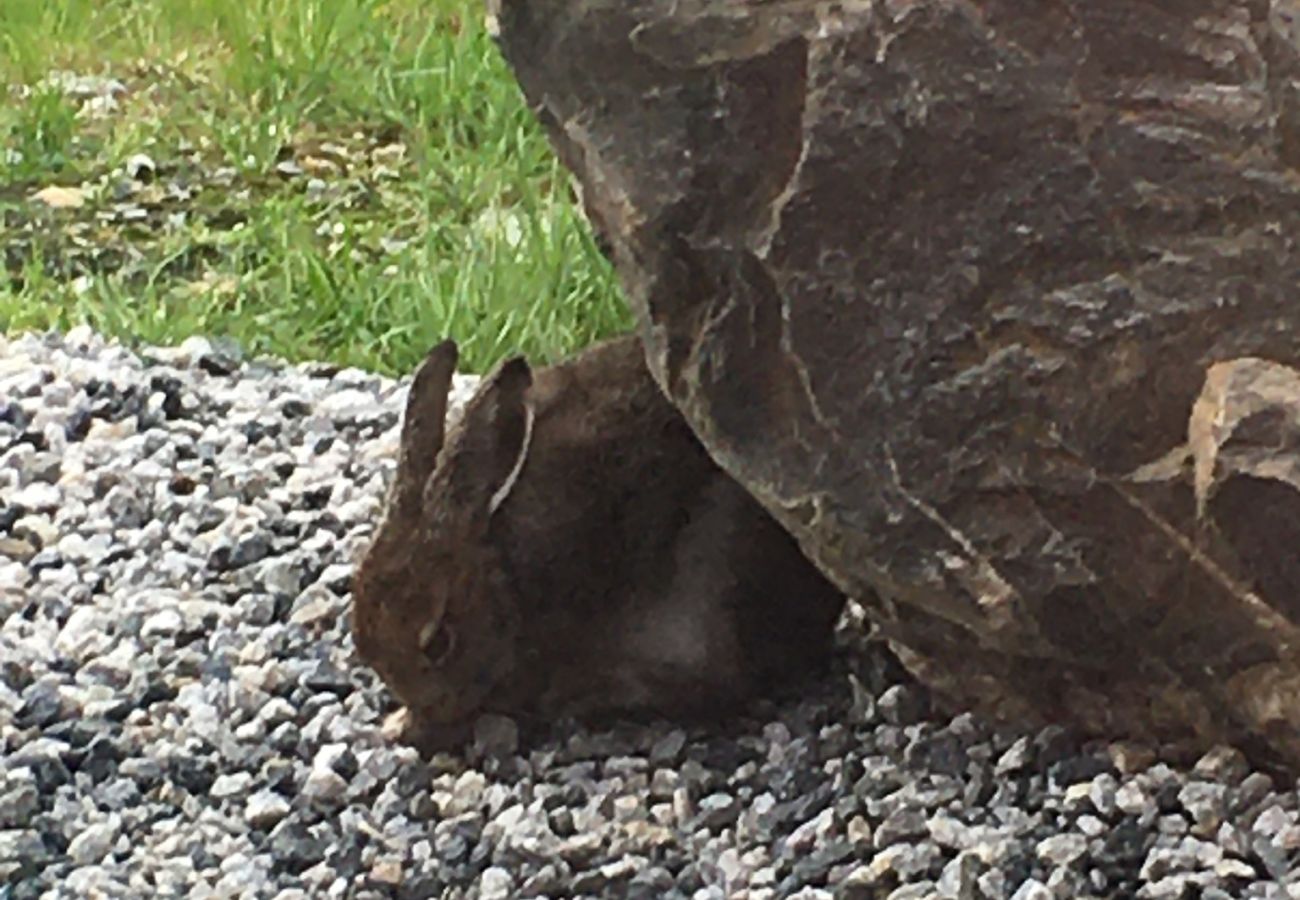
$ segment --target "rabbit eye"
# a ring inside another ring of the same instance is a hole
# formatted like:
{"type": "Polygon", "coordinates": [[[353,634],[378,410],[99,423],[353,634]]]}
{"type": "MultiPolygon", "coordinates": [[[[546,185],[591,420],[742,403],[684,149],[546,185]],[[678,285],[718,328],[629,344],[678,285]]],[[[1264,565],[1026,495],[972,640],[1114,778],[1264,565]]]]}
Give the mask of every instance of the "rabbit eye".
{"type": "Polygon", "coordinates": [[[435,666],[441,665],[453,650],[455,645],[454,635],[451,629],[443,623],[440,628],[438,623],[430,623],[421,630],[419,637],[419,646],[422,652],[431,664],[435,666]]]}

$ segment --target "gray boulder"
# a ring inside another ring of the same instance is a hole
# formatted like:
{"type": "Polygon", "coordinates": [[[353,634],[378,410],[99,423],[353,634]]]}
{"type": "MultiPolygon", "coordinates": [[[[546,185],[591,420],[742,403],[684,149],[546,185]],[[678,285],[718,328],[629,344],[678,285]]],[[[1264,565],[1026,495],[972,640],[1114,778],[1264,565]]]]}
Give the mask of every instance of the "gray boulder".
{"type": "Polygon", "coordinates": [[[493,5],[502,49],[561,158],[580,180],[588,216],[609,247],[636,311],[651,371],[717,460],[774,514],[840,588],[859,596],[909,668],[948,698],[1006,719],[1059,721],[1092,733],[1197,746],[1232,740],[1262,755],[1300,763],[1300,126],[1300,1],[960,0],[503,0],[493,5]]]}

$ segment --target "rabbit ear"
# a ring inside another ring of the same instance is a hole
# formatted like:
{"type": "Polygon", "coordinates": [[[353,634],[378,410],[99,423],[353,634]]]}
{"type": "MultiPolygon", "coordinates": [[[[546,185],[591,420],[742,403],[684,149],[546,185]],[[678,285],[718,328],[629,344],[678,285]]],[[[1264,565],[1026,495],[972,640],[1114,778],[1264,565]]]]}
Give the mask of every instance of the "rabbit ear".
{"type": "Polygon", "coordinates": [[[514,357],[501,364],[467,406],[450,458],[445,460],[447,487],[454,507],[489,517],[503,503],[517,482],[526,460],[532,437],[534,411],[528,393],[532,383],[531,368],[523,357],[514,357]]]}
{"type": "Polygon", "coordinates": [[[435,466],[436,458],[443,445],[449,391],[458,360],[458,347],[451,339],[439,343],[430,350],[414,375],[408,394],[400,439],[397,468],[393,484],[394,505],[402,511],[417,512],[424,487],[435,466]]]}
{"type": "Polygon", "coordinates": [[[529,404],[525,404],[524,409],[525,417],[523,438],[515,462],[506,478],[489,499],[489,514],[494,513],[509,495],[516,483],[525,463],[531,443],[534,415],[533,407],[529,404]]]}

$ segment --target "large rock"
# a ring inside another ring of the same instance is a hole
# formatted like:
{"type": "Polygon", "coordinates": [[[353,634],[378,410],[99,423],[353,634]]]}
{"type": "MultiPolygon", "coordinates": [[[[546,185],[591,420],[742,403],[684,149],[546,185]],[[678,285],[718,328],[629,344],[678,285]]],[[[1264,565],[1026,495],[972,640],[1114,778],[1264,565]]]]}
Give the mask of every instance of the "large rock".
{"type": "Polygon", "coordinates": [[[1300,1],[1096,0],[500,0],[496,15],[503,50],[565,163],[579,176],[589,216],[609,243],[638,315],[651,369],[719,462],[775,513],[842,588],[867,598],[871,612],[914,672],[952,698],[1007,718],[1065,720],[1095,733],[1201,744],[1226,738],[1295,764],[1300,752],[1300,1]]]}

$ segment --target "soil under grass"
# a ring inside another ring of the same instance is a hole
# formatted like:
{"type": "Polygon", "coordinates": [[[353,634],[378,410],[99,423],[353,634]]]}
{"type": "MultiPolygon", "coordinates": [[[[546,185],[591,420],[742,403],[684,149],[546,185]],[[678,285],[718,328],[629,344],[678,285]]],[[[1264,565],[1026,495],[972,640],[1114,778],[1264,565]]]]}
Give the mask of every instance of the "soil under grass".
{"type": "Polygon", "coordinates": [[[0,164],[0,330],[64,328],[83,322],[128,341],[171,343],[194,333],[234,337],[250,352],[355,365],[391,373],[408,371],[432,342],[448,334],[461,342],[464,367],[479,372],[512,351],[547,360],[629,325],[617,284],[575,205],[569,177],[554,158],[484,27],[481,4],[464,0],[132,0],[11,0],[0,4],[0,164]]]}

